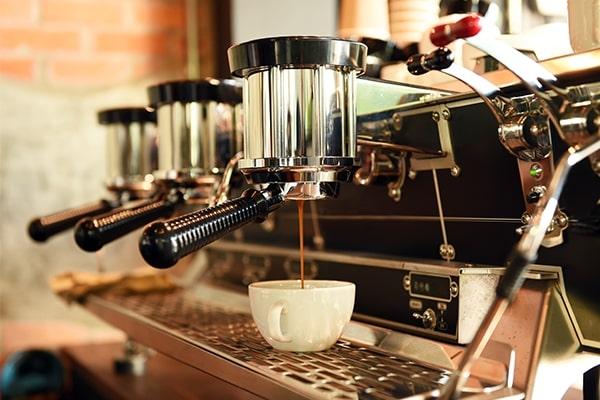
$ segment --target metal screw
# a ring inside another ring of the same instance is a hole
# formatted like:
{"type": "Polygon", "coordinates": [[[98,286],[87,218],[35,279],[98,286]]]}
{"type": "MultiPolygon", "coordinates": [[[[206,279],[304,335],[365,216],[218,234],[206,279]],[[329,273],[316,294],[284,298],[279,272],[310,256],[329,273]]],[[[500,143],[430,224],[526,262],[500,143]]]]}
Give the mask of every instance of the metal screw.
{"type": "Polygon", "coordinates": [[[554,219],[555,219],[556,224],[562,229],[565,229],[568,225],[568,217],[562,212],[558,212],[554,219]]]}
{"type": "Polygon", "coordinates": [[[432,119],[437,122],[440,120],[440,114],[436,111],[435,110],[432,114],[432,119]]]}
{"type": "Polygon", "coordinates": [[[394,200],[394,201],[399,202],[401,198],[401,189],[398,187],[394,185],[390,184],[389,186],[388,184],[388,196],[394,200]]]}
{"type": "Polygon", "coordinates": [[[449,261],[449,260],[453,260],[455,257],[455,251],[454,247],[450,244],[441,244],[439,249],[440,255],[443,259],[449,261]]]}
{"type": "Polygon", "coordinates": [[[451,176],[456,177],[458,177],[459,176],[461,172],[461,168],[457,165],[453,165],[450,170],[451,176]]]}
{"type": "Polygon", "coordinates": [[[392,120],[393,126],[395,130],[400,131],[402,127],[402,117],[400,113],[398,112],[397,112],[392,115],[392,120]]]}
{"type": "Polygon", "coordinates": [[[521,218],[521,222],[525,224],[529,224],[531,221],[531,215],[529,213],[525,212],[522,216],[521,218]]]}
{"type": "Polygon", "coordinates": [[[449,120],[451,116],[450,111],[447,109],[443,109],[442,112],[442,118],[445,120],[449,120]]]}
{"type": "Polygon", "coordinates": [[[596,127],[600,127],[600,115],[596,116],[593,120],[593,123],[596,127]]]}
{"type": "Polygon", "coordinates": [[[417,172],[411,169],[408,173],[408,177],[412,180],[416,179],[417,175],[417,172]]]}
{"type": "Polygon", "coordinates": [[[450,293],[452,297],[456,297],[457,294],[458,296],[458,285],[454,282],[452,282],[450,286],[450,293]]]}
{"type": "Polygon", "coordinates": [[[534,136],[538,136],[541,130],[539,126],[536,124],[532,124],[529,129],[529,133],[534,136]]]}

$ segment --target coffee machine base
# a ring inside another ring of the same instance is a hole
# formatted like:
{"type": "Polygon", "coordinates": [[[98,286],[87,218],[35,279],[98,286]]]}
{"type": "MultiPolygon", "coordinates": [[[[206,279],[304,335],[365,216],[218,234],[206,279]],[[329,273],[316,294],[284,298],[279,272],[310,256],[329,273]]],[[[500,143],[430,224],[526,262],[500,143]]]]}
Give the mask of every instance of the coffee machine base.
{"type": "MultiPolygon", "coordinates": [[[[111,324],[121,329],[131,338],[187,365],[262,398],[400,399],[436,399],[464,351],[464,346],[396,331],[369,323],[351,321],[336,345],[328,351],[313,353],[293,353],[273,350],[260,335],[251,318],[247,295],[203,272],[201,278],[191,280],[180,289],[168,293],[136,294],[109,294],[89,296],[83,304],[85,308],[111,324]]],[[[520,330],[511,320],[523,325],[523,316],[508,313],[506,322],[484,353],[462,397],[477,398],[547,398],[548,390],[563,393],[587,370],[600,362],[598,355],[582,352],[555,282],[550,279],[529,279],[521,294],[525,309],[536,322],[537,335],[531,343],[517,343],[529,338],[527,334],[514,334],[520,330]]]]}

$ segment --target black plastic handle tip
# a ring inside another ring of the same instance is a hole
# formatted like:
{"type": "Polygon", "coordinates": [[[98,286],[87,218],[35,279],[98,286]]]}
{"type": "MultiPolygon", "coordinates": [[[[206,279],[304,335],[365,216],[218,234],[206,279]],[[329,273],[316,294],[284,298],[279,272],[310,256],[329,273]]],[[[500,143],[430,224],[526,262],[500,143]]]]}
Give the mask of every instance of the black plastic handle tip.
{"type": "Polygon", "coordinates": [[[179,259],[178,252],[178,248],[172,244],[167,234],[169,229],[168,225],[164,221],[160,221],[151,224],[145,229],[140,239],[139,248],[140,252],[144,259],[153,267],[161,269],[169,268],[175,265],[179,259]]]}
{"type": "Polygon", "coordinates": [[[108,212],[113,209],[116,205],[107,200],[101,200],[94,203],[88,204],[58,212],[44,217],[35,218],[29,223],[27,231],[31,239],[38,242],[44,242],[51,237],[75,226],[78,221],[84,218],[93,216],[108,212]]]}
{"type": "Polygon", "coordinates": [[[95,227],[93,219],[87,218],[78,223],[74,233],[75,240],[78,246],[82,249],[89,252],[94,252],[100,250],[104,245],[101,239],[99,234],[99,230],[95,227]]]}
{"type": "Polygon", "coordinates": [[[28,233],[31,239],[38,242],[44,242],[51,236],[48,231],[44,227],[40,218],[36,218],[29,223],[28,228],[28,233]]]}
{"type": "Polygon", "coordinates": [[[435,50],[428,54],[416,54],[410,57],[407,61],[407,68],[410,73],[414,75],[421,75],[433,70],[439,71],[450,67],[454,61],[454,55],[450,49],[442,47],[435,50]]]}

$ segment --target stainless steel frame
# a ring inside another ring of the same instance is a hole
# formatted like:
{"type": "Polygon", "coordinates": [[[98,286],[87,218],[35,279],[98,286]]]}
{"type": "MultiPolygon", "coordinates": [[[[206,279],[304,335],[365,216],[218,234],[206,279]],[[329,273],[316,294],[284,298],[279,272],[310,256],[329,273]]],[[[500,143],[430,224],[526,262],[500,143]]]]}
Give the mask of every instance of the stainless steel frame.
{"type": "MultiPolygon", "coordinates": [[[[410,398],[423,399],[436,397],[437,387],[445,381],[453,364],[451,357],[456,355],[457,349],[428,340],[352,321],[346,329],[340,342],[328,351],[316,353],[293,353],[272,351],[259,335],[250,317],[247,298],[204,282],[171,294],[91,296],[85,303],[85,307],[107,321],[121,328],[132,338],[193,366],[265,398],[325,398],[348,399],[369,395],[374,399],[410,398]]],[[[499,344],[491,347],[489,354],[501,357],[498,363],[488,359],[494,373],[483,373],[470,391],[507,393],[503,388],[512,381],[513,356],[510,349],[499,344]]],[[[518,391],[509,389],[508,393],[515,398],[522,398],[518,391]]]]}

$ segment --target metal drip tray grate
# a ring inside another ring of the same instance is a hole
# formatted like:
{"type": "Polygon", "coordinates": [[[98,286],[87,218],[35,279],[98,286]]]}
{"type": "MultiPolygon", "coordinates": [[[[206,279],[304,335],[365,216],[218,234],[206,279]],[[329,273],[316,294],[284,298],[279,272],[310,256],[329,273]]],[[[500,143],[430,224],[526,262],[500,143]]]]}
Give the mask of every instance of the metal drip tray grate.
{"type": "Polygon", "coordinates": [[[434,390],[447,381],[450,372],[430,366],[422,365],[397,355],[393,355],[374,348],[367,348],[352,342],[341,340],[329,350],[316,353],[299,353],[283,352],[272,349],[261,336],[249,314],[234,311],[201,302],[183,291],[178,291],[166,294],[128,295],[110,295],[103,298],[184,337],[205,350],[224,356],[241,365],[307,393],[316,398],[355,399],[394,399],[426,394],[434,390]]]}

